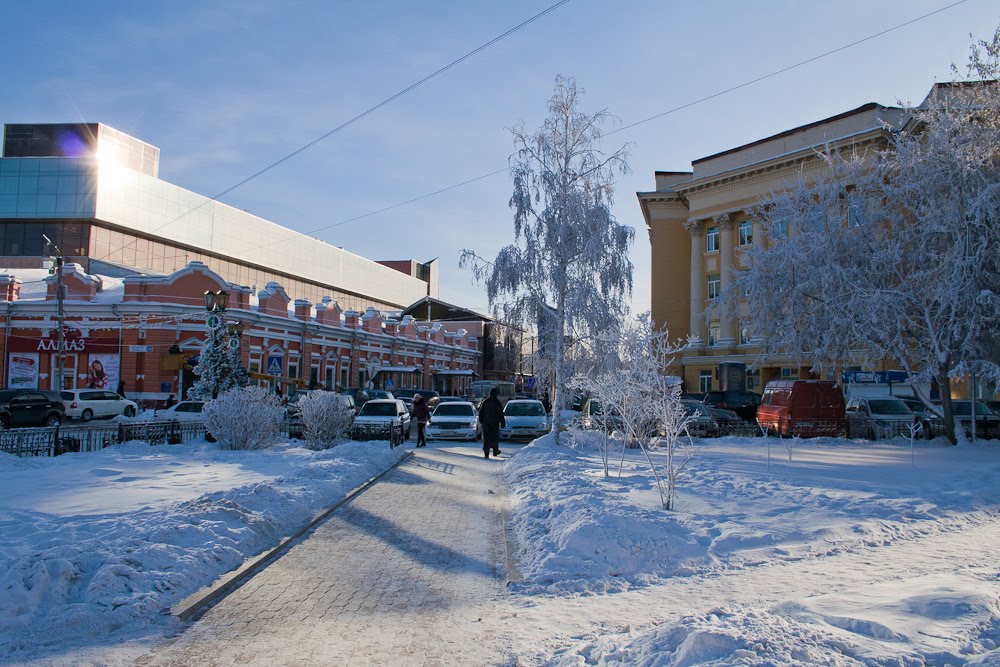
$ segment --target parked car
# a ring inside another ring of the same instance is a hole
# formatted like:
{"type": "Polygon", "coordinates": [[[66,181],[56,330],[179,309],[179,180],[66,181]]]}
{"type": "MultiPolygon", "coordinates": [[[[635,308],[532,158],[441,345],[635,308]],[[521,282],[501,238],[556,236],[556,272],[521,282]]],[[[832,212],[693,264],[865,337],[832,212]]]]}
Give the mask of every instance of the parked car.
{"type": "Polygon", "coordinates": [[[705,437],[715,437],[719,435],[720,429],[718,424],[709,407],[700,401],[691,399],[681,399],[681,403],[685,410],[686,414],[690,419],[687,428],[689,434],[694,436],[705,437]]]}
{"type": "Polygon", "coordinates": [[[767,383],[757,414],[757,423],[770,432],[785,436],[813,437],[820,436],[840,436],[846,432],[845,402],[841,389],[831,381],[813,380],[779,380],[767,383]]]}
{"type": "Polygon", "coordinates": [[[848,400],[845,408],[848,437],[858,437],[873,440],[911,434],[911,426],[920,422],[903,399],[890,396],[879,396],[875,397],[858,397],[848,400]]]}
{"type": "Polygon", "coordinates": [[[352,434],[357,434],[373,428],[383,427],[387,434],[391,424],[396,424],[400,430],[403,440],[410,438],[411,428],[411,417],[402,401],[397,399],[370,399],[361,406],[355,418],[352,434]]]}
{"type": "Polygon", "coordinates": [[[597,429],[609,432],[623,429],[623,420],[620,414],[613,408],[606,410],[601,401],[591,398],[586,398],[583,402],[580,412],[583,427],[589,429],[597,429]]]}
{"type": "Polygon", "coordinates": [[[735,411],[710,405],[706,403],[706,407],[708,407],[718,427],[720,435],[727,434],[731,435],[738,429],[744,426],[746,422],[735,411]]]}
{"type": "Polygon", "coordinates": [[[72,419],[78,419],[86,422],[94,418],[111,417],[121,415],[132,417],[137,413],[138,407],[136,403],[110,391],[90,389],[80,389],[78,390],[64,390],[59,393],[65,407],[65,416],[72,419]]]}
{"type": "Polygon", "coordinates": [[[351,397],[354,402],[356,410],[360,410],[361,406],[369,400],[370,396],[366,390],[358,388],[351,388],[340,391],[340,393],[351,397]]]}
{"type": "Polygon", "coordinates": [[[57,426],[62,423],[65,413],[65,408],[63,400],[60,394],[54,391],[31,389],[10,389],[0,391],[0,428],[13,428],[43,426],[57,426]]]}
{"type": "Polygon", "coordinates": [[[397,397],[397,399],[403,402],[406,407],[408,412],[412,415],[414,404],[412,397],[397,397]]]}
{"type": "Polygon", "coordinates": [[[754,392],[734,390],[721,391],[715,390],[706,392],[702,398],[703,402],[711,408],[719,408],[735,412],[744,422],[755,423],[758,408],[761,402],[761,396],[754,392]]]}
{"type": "Polygon", "coordinates": [[[161,419],[181,421],[199,421],[203,420],[202,413],[205,403],[204,401],[190,400],[186,400],[178,403],[157,413],[157,418],[161,419]]]}
{"type": "Polygon", "coordinates": [[[397,397],[393,393],[387,390],[372,389],[366,390],[368,394],[369,400],[377,399],[382,400],[393,400],[397,397]]]}
{"type": "Polygon", "coordinates": [[[534,439],[548,433],[550,428],[548,416],[541,401],[530,399],[510,399],[504,407],[505,426],[501,428],[501,438],[506,440],[523,439],[534,439]]]}
{"type": "Polygon", "coordinates": [[[468,402],[466,398],[460,397],[458,396],[444,395],[438,397],[439,403],[452,402],[468,402]]]}
{"type": "Polygon", "coordinates": [[[426,436],[431,439],[449,439],[476,440],[481,437],[481,430],[477,413],[473,404],[467,401],[444,401],[439,403],[432,413],[430,422],[426,429],[426,436]]]}
{"type": "MultiPolygon", "coordinates": [[[[977,400],[975,408],[976,412],[976,438],[990,439],[1000,437],[1000,417],[992,412],[988,407],[985,402],[977,400]]],[[[964,428],[967,434],[971,434],[972,414],[972,400],[952,400],[952,415],[964,428]]]]}

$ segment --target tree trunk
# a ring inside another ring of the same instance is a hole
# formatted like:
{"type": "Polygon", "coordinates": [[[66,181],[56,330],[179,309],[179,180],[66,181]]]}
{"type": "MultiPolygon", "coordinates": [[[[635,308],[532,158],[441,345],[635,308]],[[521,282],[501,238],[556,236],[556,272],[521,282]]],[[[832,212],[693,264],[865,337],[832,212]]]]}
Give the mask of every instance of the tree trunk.
{"type": "Polygon", "coordinates": [[[938,375],[938,384],[942,407],[942,413],[944,422],[945,434],[952,445],[957,444],[957,440],[953,416],[950,385],[950,379],[947,373],[942,371],[938,375]]]}

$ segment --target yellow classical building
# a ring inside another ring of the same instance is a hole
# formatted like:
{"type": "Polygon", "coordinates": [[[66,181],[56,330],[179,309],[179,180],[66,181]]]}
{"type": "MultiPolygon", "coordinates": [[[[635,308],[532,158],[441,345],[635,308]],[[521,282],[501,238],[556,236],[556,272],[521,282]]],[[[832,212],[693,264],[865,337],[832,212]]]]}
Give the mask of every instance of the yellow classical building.
{"type": "Polygon", "coordinates": [[[761,199],[819,171],[822,167],[819,155],[822,151],[884,146],[889,130],[907,120],[904,110],[870,103],[856,109],[694,161],[690,172],[655,172],[656,191],[636,193],[648,230],[651,248],[651,316],[655,324],[668,329],[672,338],[698,337],[700,342],[686,347],[680,359],[685,391],[705,391],[719,387],[716,370],[720,362],[735,361],[757,366],[747,374],[748,389],[759,392],[770,379],[810,377],[808,370],[778,356],[762,357],[752,331],[742,322],[739,310],[715,300],[733,280],[733,270],[742,266],[742,249],[763,238],[749,212],[761,199]]]}

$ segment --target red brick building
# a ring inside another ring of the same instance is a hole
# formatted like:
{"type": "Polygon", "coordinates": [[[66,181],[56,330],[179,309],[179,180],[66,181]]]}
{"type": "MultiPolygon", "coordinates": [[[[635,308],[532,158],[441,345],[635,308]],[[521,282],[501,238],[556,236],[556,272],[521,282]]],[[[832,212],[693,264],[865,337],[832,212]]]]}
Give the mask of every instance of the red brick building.
{"type": "Polygon", "coordinates": [[[54,275],[31,281],[16,275],[0,275],[0,316],[4,324],[2,383],[4,387],[72,388],[100,386],[114,391],[121,382],[128,397],[144,403],[164,402],[171,394],[181,398],[197,377],[191,372],[207,335],[206,292],[227,292],[226,321],[242,324],[242,334],[232,336],[254,381],[286,391],[291,387],[340,389],[373,383],[377,387],[433,388],[445,393],[460,394],[481,371],[482,356],[477,338],[464,330],[448,331],[440,323],[417,323],[410,317],[387,319],[377,310],[344,311],[329,296],[314,304],[302,298],[292,302],[282,285],[271,281],[259,292],[227,282],[200,262],[193,262],[170,275],[109,279],[88,275],[75,263],[62,267],[64,290],[63,350],[59,351],[57,281],[54,275]],[[44,284],[45,292],[22,290],[27,283],[44,284]],[[58,354],[63,354],[63,382],[57,380],[58,354]]]}

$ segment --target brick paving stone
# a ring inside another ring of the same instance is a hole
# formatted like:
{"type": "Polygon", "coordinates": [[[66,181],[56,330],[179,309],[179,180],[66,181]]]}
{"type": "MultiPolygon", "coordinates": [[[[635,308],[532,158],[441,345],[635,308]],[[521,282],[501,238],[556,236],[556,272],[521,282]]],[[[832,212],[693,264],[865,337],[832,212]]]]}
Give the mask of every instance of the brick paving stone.
{"type": "Polygon", "coordinates": [[[211,665],[379,665],[435,667],[512,664],[510,642],[499,621],[508,607],[502,583],[502,548],[499,525],[498,461],[483,459],[476,446],[416,449],[414,456],[346,505],[246,585],[232,593],[179,636],[138,661],[149,666],[211,665]]]}

